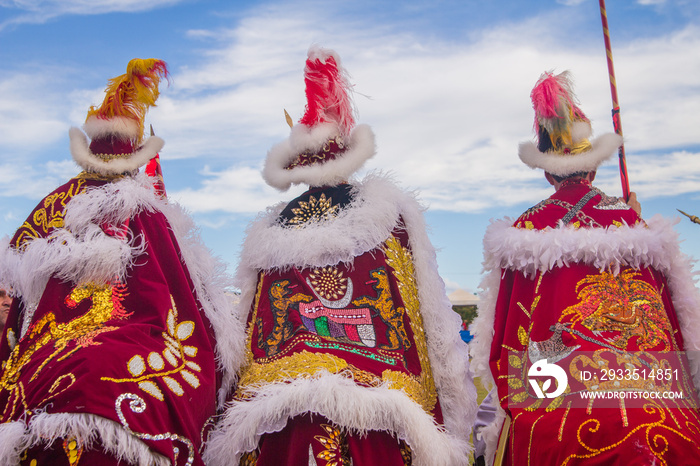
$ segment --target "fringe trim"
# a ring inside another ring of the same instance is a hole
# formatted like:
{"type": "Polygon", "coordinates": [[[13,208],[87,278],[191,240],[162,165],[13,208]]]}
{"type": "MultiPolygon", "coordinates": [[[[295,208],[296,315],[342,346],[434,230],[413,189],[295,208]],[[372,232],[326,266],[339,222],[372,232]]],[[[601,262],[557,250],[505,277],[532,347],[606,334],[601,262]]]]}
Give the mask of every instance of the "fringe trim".
{"type": "Polygon", "coordinates": [[[582,171],[594,171],[604,162],[612,157],[615,152],[622,144],[622,137],[613,133],[607,133],[591,141],[592,148],[588,151],[577,155],[563,155],[552,152],[541,153],[536,144],[530,141],[520,143],[518,153],[521,161],[531,168],[540,168],[554,175],[563,176],[582,171]]]}
{"type": "Polygon", "coordinates": [[[286,191],[293,184],[307,184],[311,186],[336,185],[349,179],[351,175],[361,168],[365,161],[374,156],[376,152],[374,134],[368,125],[357,125],[346,139],[344,144],[349,148],[337,158],[323,163],[296,167],[290,170],[284,168],[302,152],[319,150],[329,139],[339,134],[339,128],[333,123],[322,123],[311,128],[305,125],[294,125],[289,138],[272,147],[268,153],[262,175],[267,184],[281,191],[286,191]]]}
{"type": "Polygon", "coordinates": [[[90,150],[87,138],[85,134],[79,129],[74,127],[69,130],[70,148],[71,153],[74,160],[79,166],[88,171],[105,175],[119,174],[131,172],[146,164],[162,150],[164,143],[163,139],[156,136],[152,136],[146,140],[140,148],[134,152],[127,158],[118,158],[107,162],[95,156],[90,150]]]}
{"type": "Polygon", "coordinates": [[[652,267],[665,275],[678,318],[696,387],[700,387],[700,294],[697,290],[691,261],[680,249],[677,234],[672,227],[679,220],[669,221],[657,214],[644,224],[620,227],[581,229],[568,228],[540,230],[526,230],[513,228],[510,218],[493,222],[487,229],[484,239],[484,270],[486,274],[481,285],[483,291],[478,316],[474,324],[475,338],[471,345],[472,362],[475,373],[492,382],[488,364],[491,343],[493,339],[493,328],[496,300],[499,292],[501,269],[519,270],[527,276],[532,275],[538,270],[544,272],[573,263],[585,263],[599,269],[618,273],[622,266],[638,267],[652,267]]]}
{"type": "Polygon", "coordinates": [[[421,407],[409,399],[405,393],[384,387],[370,388],[357,386],[354,381],[341,375],[326,373],[307,379],[298,379],[283,383],[270,384],[260,388],[251,400],[236,402],[229,405],[222,422],[211,435],[204,456],[205,462],[213,466],[235,464],[243,453],[255,449],[262,434],[280,431],[292,417],[309,412],[323,415],[332,422],[359,434],[372,430],[388,431],[394,433],[410,445],[414,456],[414,464],[430,466],[453,466],[470,464],[471,447],[466,442],[466,437],[458,437],[443,431],[421,407]]]}
{"type": "MultiPolygon", "coordinates": [[[[259,270],[317,267],[342,263],[351,264],[354,258],[381,245],[398,224],[399,216],[403,217],[414,259],[421,308],[433,373],[444,416],[445,426],[452,436],[467,439],[476,415],[476,392],[469,371],[469,363],[466,346],[459,337],[460,319],[452,310],[445,292],[444,284],[438,273],[435,251],[429,241],[421,207],[413,196],[400,190],[385,177],[370,175],[362,182],[354,185],[355,197],[351,204],[335,219],[298,229],[287,229],[276,223],[277,216],[284,206],[279,205],[271,209],[250,227],[245,241],[235,282],[242,292],[240,301],[234,312],[238,321],[245,322],[254,298],[259,270]]],[[[246,341],[246,329],[240,326],[234,338],[240,341],[246,341]]],[[[230,437],[236,435],[235,431],[224,434],[230,437]]],[[[232,369],[237,372],[241,369],[239,364],[232,369]]]]}
{"type": "Polygon", "coordinates": [[[91,414],[51,414],[43,413],[33,417],[28,426],[18,421],[5,424],[0,426],[0,464],[11,465],[18,465],[20,461],[20,455],[27,449],[39,445],[49,446],[55,441],[63,438],[74,437],[88,449],[97,441],[101,442],[104,449],[121,461],[125,461],[130,464],[142,466],[170,466],[170,459],[150,450],[148,446],[117,423],[113,421],[91,414]]]}

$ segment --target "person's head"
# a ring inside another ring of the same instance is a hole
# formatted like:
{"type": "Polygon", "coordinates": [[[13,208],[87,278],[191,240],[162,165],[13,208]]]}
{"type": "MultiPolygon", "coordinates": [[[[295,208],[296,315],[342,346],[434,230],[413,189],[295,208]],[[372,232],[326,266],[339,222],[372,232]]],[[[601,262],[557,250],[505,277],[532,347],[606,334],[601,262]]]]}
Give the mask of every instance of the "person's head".
{"type": "Polygon", "coordinates": [[[596,175],[596,171],[594,169],[593,171],[583,172],[577,172],[563,176],[559,176],[545,171],[545,177],[550,184],[554,186],[555,190],[558,190],[563,182],[568,179],[575,179],[577,178],[587,180],[589,183],[594,181],[596,175]]]}
{"type": "Polygon", "coordinates": [[[540,77],[531,93],[531,98],[535,115],[534,125],[538,142],[527,141],[520,144],[518,154],[521,160],[531,168],[539,168],[550,174],[554,174],[560,177],[569,177],[578,173],[595,171],[601,164],[612,157],[622,143],[622,136],[615,134],[605,134],[593,139],[590,121],[578,105],[578,101],[573,91],[572,79],[568,71],[557,75],[546,71],[540,77]]]}
{"type": "Polygon", "coordinates": [[[4,328],[12,302],[12,299],[4,289],[0,289],[0,330],[1,332],[4,328]]]}

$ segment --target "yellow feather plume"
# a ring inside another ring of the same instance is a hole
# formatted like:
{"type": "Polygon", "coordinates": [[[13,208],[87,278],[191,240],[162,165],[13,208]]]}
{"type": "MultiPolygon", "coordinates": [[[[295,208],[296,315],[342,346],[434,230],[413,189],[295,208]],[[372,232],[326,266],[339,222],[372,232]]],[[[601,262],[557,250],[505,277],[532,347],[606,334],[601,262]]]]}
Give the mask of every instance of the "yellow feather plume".
{"type": "Polygon", "coordinates": [[[158,86],[162,78],[168,78],[167,64],[163,61],[156,59],[132,59],[127,66],[127,72],[120,76],[110,79],[103,103],[97,108],[91,107],[87,114],[88,119],[93,116],[104,119],[110,119],[116,117],[125,117],[137,121],[139,125],[139,137],[136,143],[140,143],[143,136],[145,114],[150,106],[154,106],[159,94],[158,86]]]}

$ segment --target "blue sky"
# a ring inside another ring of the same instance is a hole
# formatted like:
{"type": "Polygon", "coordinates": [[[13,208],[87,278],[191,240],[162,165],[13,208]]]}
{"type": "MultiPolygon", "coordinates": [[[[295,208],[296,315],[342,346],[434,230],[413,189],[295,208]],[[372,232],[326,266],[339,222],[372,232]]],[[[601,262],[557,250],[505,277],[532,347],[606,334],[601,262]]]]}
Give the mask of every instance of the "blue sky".
{"type": "MultiPolygon", "coordinates": [[[[517,143],[533,138],[529,92],[543,70],[572,70],[581,107],[591,117],[595,134],[612,131],[609,89],[598,4],[595,0],[526,1],[518,0],[343,1],[105,0],[0,0],[0,235],[11,235],[42,197],[79,171],[69,155],[67,133],[70,126],[82,126],[88,107],[101,102],[107,79],[123,73],[130,58],[159,58],[167,61],[173,78],[146,119],[167,142],[161,157],[168,194],[192,212],[207,245],[234,270],[246,226],[266,206],[295,197],[299,188],[281,194],[266,186],[259,174],[267,149],[288,135],[283,108],[297,121],[304,109],[303,67],[307,49],[313,42],[337,51],[355,84],[359,121],[374,127],[379,151],[365,169],[390,172],[404,189],[415,190],[424,204],[442,275],[450,291],[459,286],[476,292],[481,275],[481,240],[490,219],[516,216],[552,192],[541,172],[529,170],[517,159],[517,143]]],[[[678,217],[677,208],[700,216],[700,3],[695,0],[607,0],[631,187],[641,199],[644,216],[678,217]]],[[[700,227],[683,218],[676,227],[685,253],[700,259],[700,227]]],[[[617,166],[612,162],[599,170],[596,184],[611,195],[621,195],[617,166]]]]}

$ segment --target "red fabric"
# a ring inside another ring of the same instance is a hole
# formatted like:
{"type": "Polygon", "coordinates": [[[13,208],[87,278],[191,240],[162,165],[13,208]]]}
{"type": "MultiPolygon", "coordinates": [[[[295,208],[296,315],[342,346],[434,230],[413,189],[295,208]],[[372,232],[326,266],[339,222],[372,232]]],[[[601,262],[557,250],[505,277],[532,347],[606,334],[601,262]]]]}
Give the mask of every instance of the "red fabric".
{"type": "MultiPolygon", "coordinates": [[[[0,356],[4,366],[0,396],[2,422],[23,420],[29,423],[36,412],[56,413],[87,413],[103,417],[131,430],[153,450],[170,459],[175,464],[184,464],[191,449],[195,464],[202,464],[199,453],[205,423],[215,412],[216,392],[220,384],[220,374],[216,371],[213,330],[198,301],[188,270],[181,260],[180,248],[165,217],[159,212],[140,212],[128,221],[129,237],[145,244],[146,252],[137,258],[124,283],[114,282],[103,289],[98,288],[81,296],[76,284],[61,281],[52,277],[46,286],[27,332],[11,353],[4,334],[0,356]],[[130,402],[138,398],[145,402],[145,410],[140,413],[130,410],[130,402]],[[166,435],[177,439],[153,439],[148,436],[166,435]]],[[[21,298],[13,307],[7,328],[20,335],[18,312],[22,310],[21,298]]]]}
{"type": "Polygon", "coordinates": [[[10,243],[12,247],[18,248],[26,241],[36,238],[40,238],[47,237],[54,229],[63,227],[63,218],[66,204],[75,196],[85,191],[87,187],[96,186],[105,183],[101,181],[89,180],[80,177],[76,177],[58,188],[44,198],[35,208],[21,227],[17,230],[10,243]]]}
{"type": "Polygon", "coordinates": [[[572,219],[567,225],[577,227],[606,227],[615,225],[619,226],[623,224],[634,225],[642,221],[635,211],[625,206],[623,201],[618,198],[610,197],[593,187],[586,181],[580,179],[564,180],[560,189],[546,200],[531,208],[519,217],[514,226],[522,228],[542,230],[547,227],[556,228],[559,222],[573,206],[590,191],[594,190],[595,194],[572,219]]]}
{"type": "Polygon", "coordinates": [[[386,432],[368,431],[365,436],[344,432],[323,416],[306,414],[294,418],[288,422],[284,429],[279,432],[265,434],[260,441],[256,466],[293,466],[309,464],[310,448],[317,466],[328,466],[349,464],[350,458],[355,465],[372,466],[406,466],[401,451],[402,446],[399,441],[386,432]]]}
{"type": "MultiPolygon", "coordinates": [[[[419,394],[433,401],[416,400],[440,425],[443,420],[431,375],[423,373],[430,370],[427,354],[421,364],[419,337],[425,341],[421,323],[412,318],[402,295],[410,285],[400,281],[397,263],[383,247],[389,247],[385,244],[354,258],[352,264],[340,263],[328,267],[261,271],[258,283],[258,293],[247,322],[251,331],[250,348],[256,369],[251,377],[243,370],[238,395],[242,399],[246,390],[255,390],[265,383],[288,380],[297,370],[302,378],[324,368],[335,373],[338,365],[333,363],[325,367],[320,356],[330,356],[341,360],[344,368],[340,373],[352,377],[359,386],[380,386],[386,372],[402,375],[396,380],[412,380],[414,388],[420,385],[419,394]]],[[[376,432],[361,440],[349,440],[356,464],[394,464],[390,458],[397,458],[397,444],[390,433],[376,432]]],[[[260,445],[262,455],[273,455],[271,460],[262,464],[303,464],[298,462],[276,463],[285,455],[308,455],[308,442],[295,446],[297,435],[308,435],[295,432],[296,418],[279,434],[269,433],[263,436],[260,445]],[[269,447],[273,437],[275,447],[269,447]]],[[[393,246],[410,251],[406,230],[398,226],[392,234],[393,246]]],[[[323,417],[314,413],[313,430],[318,428],[316,419],[323,417]]],[[[393,386],[397,390],[405,387],[393,386]]]]}
{"type": "MultiPolygon", "coordinates": [[[[392,269],[381,250],[373,250],[355,258],[352,264],[339,264],[327,270],[333,269],[341,276],[352,282],[352,302],[341,308],[330,308],[323,305],[309,282],[322,275],[317,269],[293,269],[286,271],[270,271],[262,275],[261,289],[267,291],[260,294],[258,308],[249,315],[249,322],[255,318],[251,349],[255,361],[264,364],[272,360],[291,356],[303,351],[316,354],[332,354],[346,361],[354,367],[380,378],[384,370],[391,370],[415,376],[421,375],[421,365],[413,331],[392,269]],[[393,326],[380,316],[378,296],[385,296],[393,302],[393,310],[402,313],[398,326],[393,326]],[[364,341],[359,338],[353,341],[353,337],[364,332],[369,336],[364,341]],[[389,285],[389,289],[382,289],[381,279],[389,285]]],[[[405,231],[398,230],[394,232],[405,248],[408,240],[405,231]]]]}
{"type": "MultiPolygon", "coordinates": [[[[527,277],[518,270],[503,270],[495,311],[495,333],[491,348],[490,363],[501,404],[512,420],[509,432],[504,465],[531,465],[691,464],[700,452],[700,417],[687,361],[673,353],[683,349],[683,341],[665,277],[653,268],[646,267],[638,270],[622,267],[618,276],[579,263],[527,277]],[[587,382],[573,376],[572,367],[600,374],[600,368],[628,368],[617,359],[620,354],[635,354],[648,361],[648,355],[660,355],[673,362],[679,373],[668,384],[651,380],[654,389],[663,388],[694,396],[689,400],[640,401],[594,400],[588,409],[577,393],[583,391],[641,391],[647,388],[633,387],[630,381],[621,385],[587,382]],[[568,369],[568,391],[561,397],[538,400],[528,382],[527,371],[539,351],[549,351],[564,357],[556,364],[568,369]],[[576,355],[592,355],[596,351],[601,362],[576,355]]],[[[595,197],[574,220],[596,226],[614,225],[621,222],[632,224],[637,221],[636,213],[626,210],[595,210],[599,197],[595,197]]],[[[524,228],[526,221],[538,228],[555,226],[566,211],[559,204],[546,203],[526,213],[515,223],[524,228]]],[[[573,205],[590,189],[585,183],[574,183],[563,188],[551,198],[573,205]]]]}

